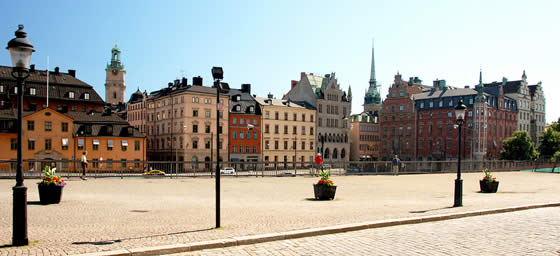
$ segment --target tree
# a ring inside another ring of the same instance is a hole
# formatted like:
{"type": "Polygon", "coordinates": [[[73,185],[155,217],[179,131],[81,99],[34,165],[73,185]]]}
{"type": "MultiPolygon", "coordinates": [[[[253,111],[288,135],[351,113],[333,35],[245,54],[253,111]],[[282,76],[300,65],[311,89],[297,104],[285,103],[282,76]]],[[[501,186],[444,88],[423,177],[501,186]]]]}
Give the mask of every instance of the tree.
{"type": "Polygon", "coordinates": [[[560,151],[560,117],[557,122],[553,122],[552,124],[548,126],[542,134],[540,139],[541,143],[538,149],[541,156],[552,157],[555,152],[560,151]]]}
{"type": "Polygon", "coordinates": [[[503,141],[503,147],[500,153],[500,158],[507,160],[532,160],[537,157],[537,153],[535,149],[534,144],[526,131],[515,131],[512,136],[508,138],[503,141]]]}

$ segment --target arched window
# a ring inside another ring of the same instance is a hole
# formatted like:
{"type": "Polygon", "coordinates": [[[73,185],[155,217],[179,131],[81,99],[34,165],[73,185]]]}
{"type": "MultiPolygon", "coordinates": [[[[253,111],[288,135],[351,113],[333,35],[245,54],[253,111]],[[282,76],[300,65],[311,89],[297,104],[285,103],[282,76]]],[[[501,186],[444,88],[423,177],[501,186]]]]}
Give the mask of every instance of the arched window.
{"type": "Polygon", "coordinates": [[[336,159],[337,159],[338,155],[338,152],[336,148],[333,150],[333,157],[331,158],[336,159]]]}
{"type": "Polygon", "coordinates": [[[327,159],[328,159],[330,154],[328,153],[330,152],[328,148],[326,149],[325,149],[324,153],[324,157],[322,158],[327,159]]]}
{"type": "Polygon", "coordinates": [[[344,159],[346,154],[344,147],[341,151],[341,155],[340,153],[341,159],[344,159]]]}

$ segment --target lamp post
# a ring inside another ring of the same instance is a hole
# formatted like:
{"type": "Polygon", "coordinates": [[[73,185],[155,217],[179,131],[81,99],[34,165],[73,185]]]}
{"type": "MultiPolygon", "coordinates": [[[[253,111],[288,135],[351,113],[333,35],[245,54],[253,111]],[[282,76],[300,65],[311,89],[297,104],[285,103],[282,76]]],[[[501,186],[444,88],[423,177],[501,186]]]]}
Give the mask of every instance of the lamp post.
{"type": "Polygon", "coordinates": [[[23,94],[24,81],[29,75],[28,69],[32,52],[35,51],[30,41],[26,39],[26,33],[23,25],[18,25],[18,29],[15,33],[16,38],[9,41],[7,48],[10,52],[12,64],[12,75],[17,81],[17,91],[18,119],[17,128],[18,132],[17,137],[17,151],[16,184],[13,188],[13,231],[12,244],[15,246],[21,246],[28,245],[27,222],[27,188],[24,184],[22,150],[22,138],[23,94]]]}
{"type": "Polygon", "coordinates": [[[456,121],[458,126],[458,159],[457,174],[457,178],[455,181],[455,186],[454,203],[453,207],[458,207],[462,206],[462,185],[463,185],[461,177],[461,147],[462,125],[464,122],[465,112],[467,107],[464,105],[462,100],[460,100],[455,108],[456,117],[456,121]]]}
{"type": "Polygon", "coordinates": [[[216,101],[217,106],[216,113],[216,143],[217,145],[216,150],[217,154],[216,173],[216,228],[220,228],[220,166],[220,162],[219,153],[220,155],[219,134],[220,134],[219,130],[220,110],[224,107],[220,102],[220,90],[223,90],[219,80],[223,79],[223,71],[222,67],[213,67],[211,71],[212,71],[212,75],[215,82],[217,100],[216,101]]]}

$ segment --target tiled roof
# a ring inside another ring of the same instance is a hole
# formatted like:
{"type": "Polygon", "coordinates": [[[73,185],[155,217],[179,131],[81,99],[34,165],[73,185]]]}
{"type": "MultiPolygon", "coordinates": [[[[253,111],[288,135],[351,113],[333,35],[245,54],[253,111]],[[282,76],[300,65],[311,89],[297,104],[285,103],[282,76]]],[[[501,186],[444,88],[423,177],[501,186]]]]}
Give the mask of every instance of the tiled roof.
{"type": "Polygon", "coordinates": [[[468,88],[455,88],[449,87],[445,90],[442,90],[432,91],[416,94],[413,95],[413,99],[416,100],[429,99],[445,97],[462,96],[471,95],[475,95],[477,94],[476,90],[468,88]]]}
{"type": "Polygon", "coordinates": [[[287,100],[277,99],[273,99],[257,97],[257,98],[254,99],[261,105],[273,106],[284,107],[301,108],[305,108],[305,107],[299,104],[287,100]]]}
{"type": "MultiPolygon", "coordinates": [[[[49,99],[83,101],[83,96],[85,93],[89,93],[90,97],[89,103],[105,104],[104,102],[91,85],[84,82],[67,73],[61,73],[49,72],[49,99]],[[75,92],[75,99],[69,99],[68,95],[69,92],[75,92]]],[[[31,97],[46,98],[47,94],[46,81],[47,83],[47,71],[43,70],[36,70],[29,73],[29,77],[25,81],[26,92],[31,88],[36,88],[36,95],[34,96],[27,95],[27,97],[31,97]]],[[[16,80],[11,75],[12,67],[0,66],[0,84],[5,84],[9,86],[16,86],[16,80]]]]}

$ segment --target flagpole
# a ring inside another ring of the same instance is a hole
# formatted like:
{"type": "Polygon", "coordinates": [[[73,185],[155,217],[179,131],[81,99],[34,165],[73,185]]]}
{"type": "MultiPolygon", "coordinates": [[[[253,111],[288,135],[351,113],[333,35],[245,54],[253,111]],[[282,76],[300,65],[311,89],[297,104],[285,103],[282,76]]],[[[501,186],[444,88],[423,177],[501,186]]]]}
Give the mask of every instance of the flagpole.
{"type": "Polygon", "coordinates": [[[47,85],[46,94],[47,94],[46,97],[46,105],[48,109],[49,101],[49,56],[47,56],[47,78],[46,87],[47,85]]]}

